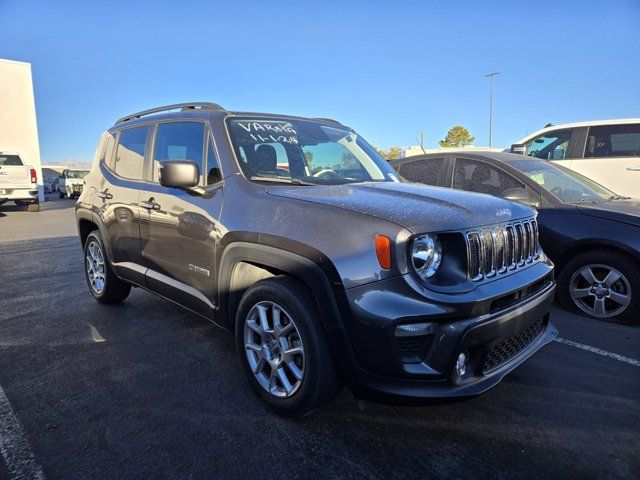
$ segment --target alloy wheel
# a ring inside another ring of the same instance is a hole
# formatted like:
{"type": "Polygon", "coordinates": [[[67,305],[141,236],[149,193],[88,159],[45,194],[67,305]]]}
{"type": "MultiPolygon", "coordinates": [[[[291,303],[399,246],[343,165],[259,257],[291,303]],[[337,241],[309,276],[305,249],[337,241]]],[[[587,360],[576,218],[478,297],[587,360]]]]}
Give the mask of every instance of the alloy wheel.
{"type": "Polygon", "coordinates": [[[244,323],[244,347],[247,360],[254,376],[262,388],[273,396],[281,398],[288,398],[295,394],[302,383],[305,371],[305,355],[301,336],[295,321],[281,306],[273,302],[263,301],[255,305],[250,311],[244,323]]]}
{"type": "Polygon", "coordinates": [[[90,287],[96,295],[100,295],[104,290],[106,279],[104,256],[101,247],[95,240],[91,240],[87,248],[86,259],[86,269],[90,287]]]}
{"type": "Polygon", "coordinates": [[[570,294],[576,306],[589,315],[599,318],[606,318],[618,315],[625,311],[631,301],[631,288],[628,279],[618,270],[610,266],[601,264],[591,264],[581,268],[572,275],[569,287],[570,294]]]}

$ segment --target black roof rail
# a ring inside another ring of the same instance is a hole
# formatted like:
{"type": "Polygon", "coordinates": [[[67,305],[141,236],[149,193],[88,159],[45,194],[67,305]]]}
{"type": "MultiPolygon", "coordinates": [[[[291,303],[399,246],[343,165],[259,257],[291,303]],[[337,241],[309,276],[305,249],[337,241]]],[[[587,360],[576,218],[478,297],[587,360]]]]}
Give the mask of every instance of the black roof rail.
{"type": "Polygon", "coordinates": [[[317,117],[312,119],[315,120],[322,121],[338,125],[342,126],[344,125],[340,122],[336,120],[328,118],[317,117]]]}
{"type": "Polygon", "coordinates": [[[220,110],[225,110],[220,105],[208,102],[190,102],[186,103],[182,103],[163,106],[138,112],[118,119],[115,123],[115,125],[144,116],[167,111],[180,109],[181,111],[190,110],[209,110],[213,111],[220,110]]]}

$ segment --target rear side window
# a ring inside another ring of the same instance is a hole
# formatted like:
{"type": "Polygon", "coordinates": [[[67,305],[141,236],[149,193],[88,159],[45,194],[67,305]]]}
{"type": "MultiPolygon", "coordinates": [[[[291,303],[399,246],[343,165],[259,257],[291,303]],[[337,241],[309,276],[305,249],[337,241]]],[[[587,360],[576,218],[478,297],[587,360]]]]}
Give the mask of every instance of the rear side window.
{"type": "Polygon", "coordinates": [[[565,129],[546,133],[535,138],[525,144],[526,154],[530,156],[547,160],[560,160],[566,158],[570,140],[574,129],[565,129]]]}
{"type": "Polygon", "coordinates": [[[116,137],[115,133],[111,132],[106,134],[105,145],[103,150],[102,155],[101,161],[109,168],[113,169],[114,158],[114,154],[116,143],[116,137]]]}
{"type": "Polygon", "coordinates": [[[640,156],[640,124],[630,124],[626,125],[615,125],[590,127],[585,150],[585,158],[618,157],[631,157],[640,156]]]}
{"type": "Polygon", "coordinates": [[[467,159],[456,159],[454,174],[453,188],[487,194],[496,196],[500,196],[507,190],[515,188],[524,188],[524,184],[520,182],[512,176],[486,163],[467,159]]]}
{"type": "Polygon", "coordinates": [[[10,155],[0,154],[0,166],[19,166],[23,165],[22,161],[18,155],[10,155]]]}
{"type": "Polygon", "coordinates": [[[424,183],[428,185],[438,186],[442,186],[444,175],[443,170],[445,166],[445,162],[444,158],[434,158],[426,160],[419,160],[402,164],[399,170],[400,175],[411,182],[417,182],[424,183]]]}
{"type": "Polygon", "coordinates": [[[162,162],[169,160],[188,160],[194,162],[198,165],[201,177],[203,174],[203,161],[205,124],[201,122],[172,122],[158,124],[154,153],[153,172],[153,182],[159,182],[159,172],[162,162]]]}
{"type": "Polygon", "coordinates": [[[111,169],[111,162],[114,150],[115,144],[115,133],[111,132],[106,132],[101,136],[100,140],[94,161],[95,163],[95,159],[100,162],[104,163],[107,167],[111,169]]]}
{"type": "Polygon", "coordinates": [[[139,180],[143,180],[145,147],[149,129],[149,125],[122,130],[120,133],[113,169],[115,173],[124,178],[139,180]]]}

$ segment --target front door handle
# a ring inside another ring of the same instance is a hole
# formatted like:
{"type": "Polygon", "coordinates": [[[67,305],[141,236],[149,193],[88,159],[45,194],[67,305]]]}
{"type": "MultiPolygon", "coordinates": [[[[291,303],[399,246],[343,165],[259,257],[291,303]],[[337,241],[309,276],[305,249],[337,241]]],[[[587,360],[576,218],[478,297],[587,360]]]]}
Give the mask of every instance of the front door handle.
{"type": "Polygon", "coordinates": [[[112,199],[113,197],[113,195],[109,193],[108,189],[103,190],[105,191],[99,192],[98,191],[97,196],[102,199],[112,199]]]}
{"type": "Polygon", "coordinates": [[[147,201],[142,201],[140,202],[140,206],[152,210],[160,210],[161,206],[157,203],[155,202],[154,198],[151,198],[147,201]]]}
{"type": "Polygon", "coordinates": [[[640,171],[640,165],[637,166],[629,167],[626,168],[627,171],[640,171]]]}

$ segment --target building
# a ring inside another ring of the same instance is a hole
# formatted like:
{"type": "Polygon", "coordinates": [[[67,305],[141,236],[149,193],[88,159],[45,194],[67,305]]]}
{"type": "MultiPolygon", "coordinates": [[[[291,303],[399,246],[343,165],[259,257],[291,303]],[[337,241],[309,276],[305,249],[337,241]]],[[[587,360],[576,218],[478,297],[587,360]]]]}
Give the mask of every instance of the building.
{"type": "Polygon", "coordinates": [[[40,201],[44,202],[43,176],[41,165],[34,95],[31,70],[31,66],[29,63],[0,59],[0,151],[17,152],[25,164],[36,168],[40,201]]]}

